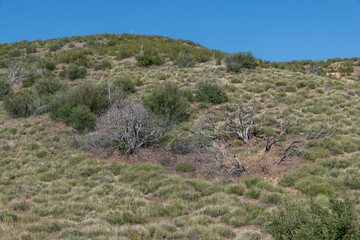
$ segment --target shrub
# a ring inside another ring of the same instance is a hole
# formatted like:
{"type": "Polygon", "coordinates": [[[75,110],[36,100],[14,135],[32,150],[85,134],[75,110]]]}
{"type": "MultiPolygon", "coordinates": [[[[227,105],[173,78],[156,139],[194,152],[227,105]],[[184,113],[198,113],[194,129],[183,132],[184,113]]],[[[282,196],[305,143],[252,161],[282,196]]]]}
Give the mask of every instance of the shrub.
{"type": "Polygon", "coordinates": [[[66,83],[62,82],[61,81],[57,79],[46,78],[37,79],[33,86],[33,90],[39,95],[50,95],[55,93],[58,91],[65,90],[66,88],[66,83]]]}
{"type": "Polygon", "coordinates": [[[95,66],[94,69],[97,70],[103,70],[110,69],[114,66],[112,66],[112,62],[108,60],[105,60],[95,66]]]}
{"type": "Polygon", "coordinates": [[[20,86],[25,88],[27,87],[31,87],[35,82],[41,75],[30,73],[32,74],[28,74],[25,80],[22,81],[22,86],[20,86]]]}
{"type": "Polygon", "coordinates": [[[238,52],[240,53],[235,53],[227,56],[224,60],[227,67],[228,71],[237,73],[241,71],[241,70],[245,68],[248,69],[253,69],[257,67],[256,59],[252,54],[251,52],[238,52]]]}
{"type": "Polygon", "coordinates": [[[195,62],[194,57],[190,54],[186,54],[181,52],[176,60],[176,65],[181,68],[191,68],[195,66],[195,62]]]}
{"type": "Polygon", "coordinates": [[[246,190],[244,186],[240,184],[235,184],[228,186],[228,188],[226,189],[226,193],[231,194],[239,195],[239,196],[244,194],[245,190],[246,190]]]}
{"type": "Polygon", "coordinates": [[[70,93],[70,100],[74,101],[79,104],[83,104],[89,107],[90,110],[94,113],[98,115],[104,112],[108,108],[110,103],[108,97],[106,93],[102,88],[97,85],[89,83],[85,83],[73,89],[70,93]]]}
{"type": "Polygon", "coordinates": [[[102,139],[106,139],[112,146],[117,148],[125,154],[137,153],[140,147],[159,141],[162,136],[168,129],[166,121],[157,116],[140,104],[135,102],[125,102],[120,104],[116,103],[110,108],[108,112],[98,119],[96,127],[97,132],[102,139]]]}
{"type": "Polygon", "coordinates": [[[71,110],[71,112],[68,118],[66,118],[65,122],[80,132],[84,132],[90,129],[94,126],[97,116],[92,112],[91,111],[88,106],[81,104],[71,110]]]}
{"type": "Polygon", "coordinates": [[[308,208],[304,203],[287,201],[280,206],[278,211],[274,211],[268,216],[266,227],[268,231],[272,234],[275,239],[358,239],[360,236],[358,229],[359,229],[359,218],[356,213],[354,202],[348,199],[343,201],[330,198],[329,206],[323,206],[312,201],[308,208]]]}
{"type": "Polygon", "coordinates": [[[121,79],[117,79],[114,81],[114,85],[118,87],[123,91],[128,93],[132,93],[135,92],[135,87],[136,85],[134,81],[129,78],[119,78],[121,79]]]}
{"type": "Polygon", "coordinates": [[[177,164],[176,167],[176,172],[191,172],[195,171],[195,167],[191,164],[186,162],[181,162],[177,164]]]}
{"type": "Polygon", "coordinates": [[[18,49],[12,49],[7,53],[12,57],[19,57],[23,55],[24,53],[22,50],[18,49]]]}
{"type": "Polygon", "coordinates": [[[0,78],[0,100],[3,100],[11,91],[11,87],[10,82],[3,78],[0,78]]]}
{"type": "Polygon", "coordinates": [[[26,52],[27,54],[36,53],[37,52],[37,48],[34,46],[30,46],[26,48],[26,52]]]}
{"type": "Polygon", "coordinates": [[[136,57],[137,63],[138,66],[143,67],[150,67],[151,65],[155,65],[159,66],[163,64],[164,64],[164,60],[161,57],[157,56],[147,55],[141,55],[143,56],[138,56],[136,57]]]}
{"type": "Polygon", "coordinates": [[[330,151],[327,149],[316,147],[311,147],[313,148],[309,148],[304,151],[304,158],[309,160],[314,161],[318,159],[323,158],[330,157],[331,155],[330,151]]]}
{"type": "Polygon", "coordinates": [[[109,105],[109,101],[107,97],[105,92],[98,86],[93,84],[88,84],[86,83],[65,92],[58,91],[49,103],[48,108],[51,118],[57,120],[62,120],[72,126],[76,129],[80,131],[84,131],[88,128],[90,128],[92,124],[93,115],[89,113],[89,111],[96,116],[100,115],[103,112],[107,109],[109,105]],[[83,125],[87,127],[83,127],[77,123],[81,117],[85,119],[87,123],[83,125]],[[77,108],[77,116],[73,115],[73,111],[77,108]],[[85,110],[85,106],[87,106],[88,110],[85,110]],[[78,108],[79,105],[85,105],[83,106],[78,108]]]}
{"type": "Polygon", "coordinates": [[[342,146],[333,138],[329,137],[325,137],[319,139],[311,140],[306,144],[305,148],[314,148],[312,147],[323,148],[328,150],[332,153],[330,154],[342,154],[343,152],[342,146]]]}
{"type": "Polygon", "coordinates": [[[257,188],[251,188],[247,191],[246,191],[245,195],[249,198],[254,199],[259,199],[259,198],[261,194],[261,190],[257,188]]]}
{"type": "Polygon", "coordinates": [[[184,95],[183,91],[179,89],[175,83],[168,82],[167,84],[159,86],[155,88],[148,94],[144,97],[144,105],[150,108],[156,114],[164,116],[171,121],[177,121],[181,122],[187,120],[190,115],[190,105],[184,95]]]}
{"type": "Polygon", "coordinates": [[[74,80],[80,78],[85,78],[86,74],[87,76],[87,72],[86,68],[77,66],[78,65],[71,64],[69,67],[68,71],[68,75],[71,80],[74,80]]]}
{"type": "Polygon", "coordinates": [[[62,43],[58,42],[55,42],[50,45],[49,46],[49,51],[54,52],[59,50],[63,47],[62,43]]]}
{"type": "Polygon", "coordinates": [[[14,92],[10,93],[5,99],[4,102],[4,107],[8,114],[13,117],[26,117],[31,115],[31,105],[33,102],[35,97],[31,90],[27,89],[21,89],[21,90],[15,93],[14,92]]]}
{"type": "Polygon", "coordinates": [[[56,68],[56,64],[53,62],[46,62],[45,64],[45,68],[51,71],[55,70],[56,68]]]}
{"type": "Polygon", "coordinates": [[[218,85],[217,83],[208,81],[200,81],[196,86],[196,96],[198,100],[202,102],[206,102],[214,104],[219,104],[228,101],[228,98],[225,89],[218,85]]]}

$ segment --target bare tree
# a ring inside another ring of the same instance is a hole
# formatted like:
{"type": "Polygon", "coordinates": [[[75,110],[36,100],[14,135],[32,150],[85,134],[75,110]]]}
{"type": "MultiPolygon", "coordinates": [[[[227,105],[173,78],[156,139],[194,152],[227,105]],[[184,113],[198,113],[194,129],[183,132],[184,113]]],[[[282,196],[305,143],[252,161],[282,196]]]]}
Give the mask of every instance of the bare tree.
{"type": "Polygon", "coordinates": [[[105,115],[99,118],[96,125],[97,132],[105,141],[112,143],[109,145],[115,146],[126,154],[130,154],[138,152],[139,148],[145,145],[158,141],[168,129],[168,123],[161,118],[155,115],[141,104],[134,102],[126,102],[119,104],[114,104],[105,115]]]}
{"type": "Polygon", "coordinates": [[[330,132],[327,124],[324,120],[319,126],[318,129],[311,129],[306,132],[302,138],[294,141],[289,144],[290,145],[284,146],[283,145],[276,143],[277,147],[278,146],[282,149],[283,153],[283,154],[280,160],[280,161],[276,163],[279,164],[286,160],[290,160],[288,156],[288,155],[291,150],[297,150],[298,154],[302,154],[302,151],[300,147],[300,144],[308,140],[313,139],[317,139],[330,135],[330,132]]]}
{"type": "Polygon", "coordinates": [[[205,121],[205,125],[199,125],[201,124],[196,125],[196,131],[201,135],[208,138],[215,139],[222,139],[223,141],[222,135],[226,135],[231,138],[237,138],[242,140],[246,145],[250,137],[250,132],[251,128],[252,128],[260,123],[255,120],[256,111],[255,107],[251,104],[243,105],[240,104],[235,107],[237,108],[234,114],[230,114],[227,110],[226,113],[226,120],[225,125],[221,127],[217,126],[213,119],[209,118],[205,121]]]}
{"type": "Polygon", "coordinates": [[[275,145],[279,142],[279,137],[283,135],[286,135],[287,128],[292,125],[289,121],[285,121],[287,120],[285,119],[281,121],[280,125],[280,129],[276,130],[271,133],[266,135],[266,141],[265,152],[266,152],[270,151],[271,147],[275,145]]]}
{"type": "Polygon", "coordinates": [[[10,65],[8,69],[8,73],[9,79],[11,84],[19,83],[26,79],[29,74],[32,74],[41,75],[42,73],[41,69],[36,68],[26,69],[23,62],[19,61],[18,61],[11,64],[10,65]]]}

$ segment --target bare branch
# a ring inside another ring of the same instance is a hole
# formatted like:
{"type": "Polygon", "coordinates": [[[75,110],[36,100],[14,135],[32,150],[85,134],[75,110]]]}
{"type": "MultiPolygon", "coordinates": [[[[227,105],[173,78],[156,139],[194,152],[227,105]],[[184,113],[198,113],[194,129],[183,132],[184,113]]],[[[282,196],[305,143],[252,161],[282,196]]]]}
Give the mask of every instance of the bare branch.
{"type": "Polygon", "coordinates": [[[138,152],[139,148],[147,144],[159,141],[160,139],[169,128],[168,122],[155,115],[140,104],[135,102],[126,102],[119,104],[114,104],[105,115],[99,118],[96,125],[97,133],[103,138],[105,142],[110,142],[110,146],[116,146],[118,149],[126,154],[130,154],[138,152]]]}

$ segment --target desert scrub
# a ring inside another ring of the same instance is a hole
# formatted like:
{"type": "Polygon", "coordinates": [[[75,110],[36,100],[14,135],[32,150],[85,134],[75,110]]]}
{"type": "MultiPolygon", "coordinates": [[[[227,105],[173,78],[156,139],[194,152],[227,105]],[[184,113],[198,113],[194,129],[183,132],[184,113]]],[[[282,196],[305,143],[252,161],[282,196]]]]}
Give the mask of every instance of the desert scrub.
{"type": "Polygon", "coordinates": [[[80,79],[78,78],[83,79],[87,75],[87,71],[86,68],[77,66],[78,65],[72,64],[69,67],[68,72],[68,76],[71,80],[80,79]]]}
{"type": "Polygon", "coordinates": [[[163,116],[167,118],[171,121],[175,121],[182,122],[187,120],[190,115],[191,107],[185,96],[183,92],[174,82],[169,82],[164,85],[155,87],[152,91],[145,95],[143,99],[145,106],[150,108],[153,112],[159,115],[163,116]]]}
{"type": "Polygon", "coordinates": [[[181,68],[191,68],[195,66],[195,62],[194,57],[190,54],[183,53],[181,52],[176,60],[176,65],[181,68]]]}
{"type": "Polygon", "coordinates": [[[200,81],[196,86],[196,97],[198,101],[205,102],[213,104],[219,104],[228,101],[228,97],[224,88],[223,88],[215,82],[213,81],[200,81]]]}
{"type": "Polygon", "coordinates": [[[176,171],[179,172],[191,172],[195,171],[195,167],[191,164],[186,162],[180,162],[182,163],[178,163],[176,166],[176,171]]]}
{"type": "Polygon", "coordinates": [[[251,52],[241,52],[232,54],[226,56],[224,60],[227,67],[228,71],[237,73],[242,71],[242,69],[252,69],[256,68],[257,64],[256,59],[252,54],[251,52]]]}
{"type": "Polygon", "coordinates": [[[3,100],[11,91],[11,87],[10,82],[5,79],[0,77],[0,100],[3,100]]]}

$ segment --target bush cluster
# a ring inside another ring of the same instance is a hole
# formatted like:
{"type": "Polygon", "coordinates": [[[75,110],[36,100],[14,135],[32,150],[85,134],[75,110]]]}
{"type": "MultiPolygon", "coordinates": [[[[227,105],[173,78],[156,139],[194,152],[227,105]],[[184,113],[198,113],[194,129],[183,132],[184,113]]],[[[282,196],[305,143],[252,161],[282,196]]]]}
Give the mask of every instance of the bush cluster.
{"type": "Polygon", "coordinates": [[[5,98],[4,103],[4,107],[8,114],[12,117],[27,117],[31,115],[31,106],[34,101],[35,97],[31,90],[32,89],[22,89],[17,92],[12,92],[5,98]]]}
{"type": "Polygon", "coordinates": [[[215,82],[209,81],[200,81],[196,86],[196,96],[198,101],[205,102],[213,104],[218,104],[223,103],[228,101],[228,97],[224,88],[219,85],[215,82]]]}
{"type": "Polygon", "coordinates": [[[251,52],[241,52],[232,54],[226,56],[224,60],[227,67],[228,71],[237,73],[241,71],[243,69],[252,69],[256,68],[257,64],[256,59],[252,54],[251,52]]]}
{"type": "Polygon", "coordinates": [[[109,100],[106,95],[106,92],[101,89],[100,87],[93,84],[86,83],[79,86],[69,90],[65,92],[58,92],[55,96],[51,101],[48,107],[49,112],[51,117],[55,120],[61,120],[73,127],[80,132],[84,132],[90,129],[94,126],[97,115],[98,116],[108,108],[109,104],[109,100]]]}
{"type": "Polygon", "coordinates": [[[137,63],[138,66],[143,67],[149,67],[153,65],[155,65],[159,66],[163,64],[164,64],[164,59],[159,56],[155,56],[147,54],[144,55],[136,57],[137,63]]]}
{"type": "Polygon", "coordinates": [[[2,100],[9,94],[11,90],[11,86],[9,81],[8,81],[4,78],[0,78],[0,100],[2,100]]]}
{"type": "Polygon", "coordinates": [[[171,121],[176,121],[180,122],[184,121],[188,119],[190,115],[190,105],[185,96],[182,90],[174,83],[169,82],[164,85],[155,87],[151,92],[144,97],[144,105],[150,108],[156,114],[164,116],[171,121]]]}
{"type": "Polygon", "coordinates": [[[86,68],[77,66],[78,65],[71,64],[69,67],[68,71],[68,75],[71,80],[86,78],[84,77],[87,75],[87,71],[86,68]]]}
{"type": "Polygon", "coordinates": [[[195,66],[195,61],[194,57],[190,54],[183,53],[181,52],[176,60],[176,65],[181,68],[191,68],[195,66]]]}
{"type": "Polygon", "coordinates": [[[280,206],[278,211],[271,212],[266,226],[268,231],[272,234],[275,239],[359,239],[360,235],[359,231],[360,225],[359,218],[356,213],[354,202],[348,199],[344,201],[331,198],[327,207],[313,201],[307,207],[304,203],[298,202],[285,202],[280,206]]]}

